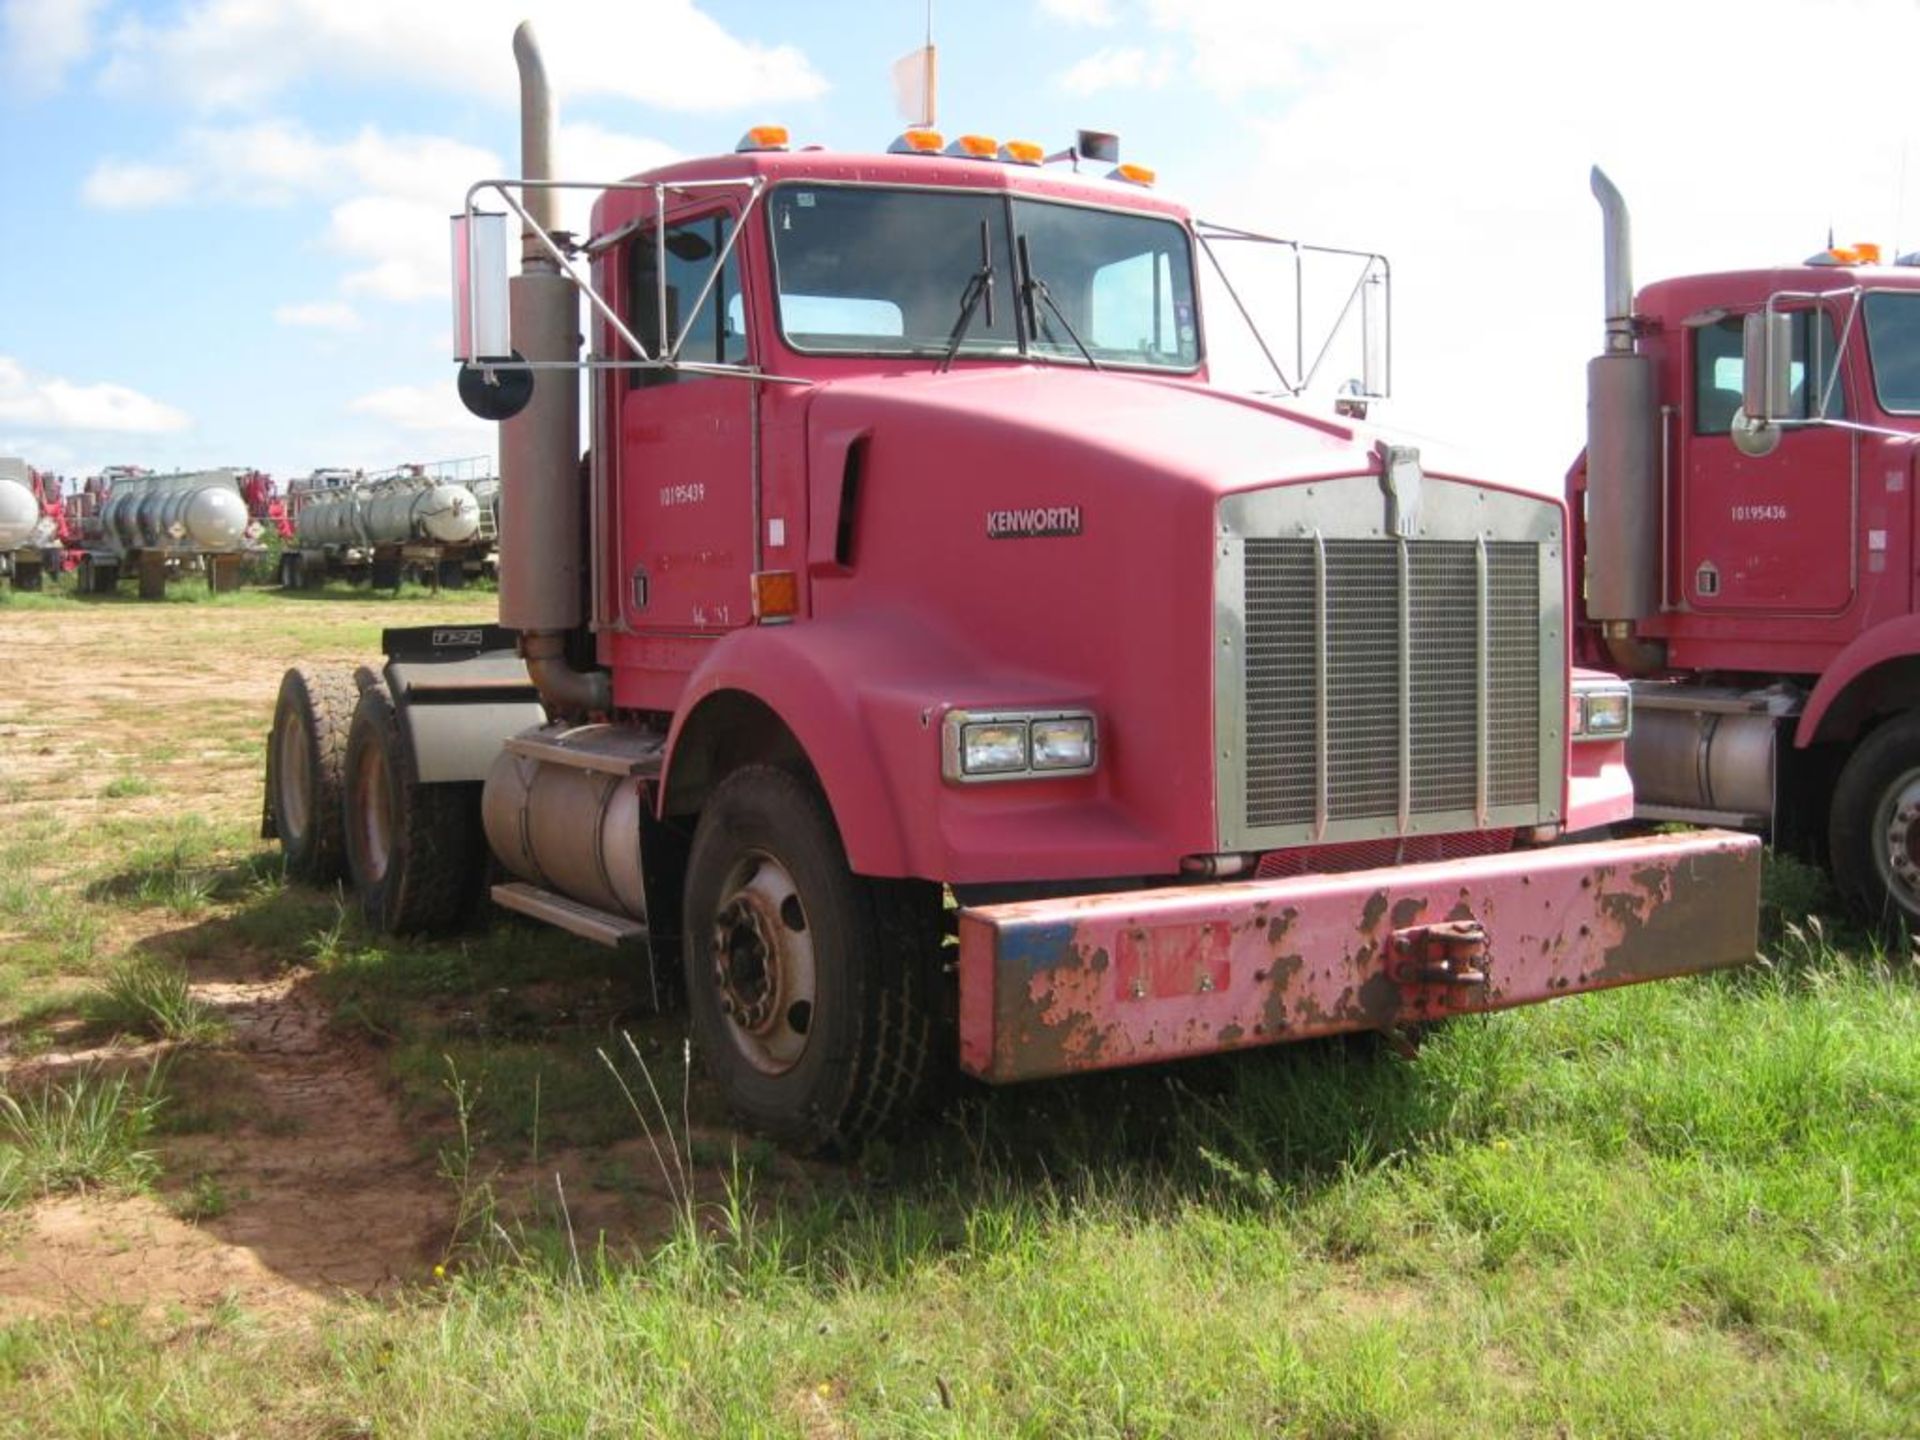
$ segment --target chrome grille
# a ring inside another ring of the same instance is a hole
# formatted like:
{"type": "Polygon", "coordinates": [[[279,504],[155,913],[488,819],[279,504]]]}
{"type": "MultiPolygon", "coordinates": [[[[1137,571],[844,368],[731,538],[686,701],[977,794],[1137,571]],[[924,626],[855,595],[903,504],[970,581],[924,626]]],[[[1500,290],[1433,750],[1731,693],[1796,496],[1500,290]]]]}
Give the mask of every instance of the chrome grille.
{"type": "Polygon", "coordinates": [[[1541,560],[1538,546],[1523,542],[1248,537],[1244,541],[1244,823],[1249,829],[1387,818],[1404,828],[1424,815],[1484,817],[1495,807],[1536,804],[1541,786],[1541,560]]]}

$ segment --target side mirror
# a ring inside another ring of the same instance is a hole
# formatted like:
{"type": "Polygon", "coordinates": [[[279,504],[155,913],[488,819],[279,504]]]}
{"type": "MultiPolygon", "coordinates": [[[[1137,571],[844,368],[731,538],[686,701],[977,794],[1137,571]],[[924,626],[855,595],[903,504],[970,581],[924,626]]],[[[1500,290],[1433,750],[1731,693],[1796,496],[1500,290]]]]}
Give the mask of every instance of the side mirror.
{"type": "Polygon", "coordinates": [[[507,217],[504,213],[478,212],[451,218],[454,358],[466,363],[503,358],[511,353],[508,292],[507,247],[507,217]]]}
{"type": "Polygon", "coordinates": [[[1746,316],[1743,329],[1743,409],[1750,422],[1765,425],[1790,417],[1791,397],[1792,325],[1790,315],[1771,311],[1762,311],[1746,316]]]}
{"type": "Polygon", "coordinates": [[[1362,354],[1361,392],[1368,398],[1383,399],[1389,394],[1390,372],[1389,304],[1386,293],[1386,277],[1377,269],[1370,269],[1361,290],[1362,354]]]}

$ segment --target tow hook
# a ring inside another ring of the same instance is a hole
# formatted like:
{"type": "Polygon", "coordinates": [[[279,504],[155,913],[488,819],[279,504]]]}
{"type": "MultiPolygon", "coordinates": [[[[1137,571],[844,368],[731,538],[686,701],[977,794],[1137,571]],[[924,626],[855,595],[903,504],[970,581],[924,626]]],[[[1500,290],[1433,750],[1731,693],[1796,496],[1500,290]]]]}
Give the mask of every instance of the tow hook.
{"type": "Polygon", "coordinates": [[[1390,968],[1391,977],[1401,985],[1484,986],[1487,982],[1487,934],[1478,920],[1445,921],[1393,932],[1390,968]]]}

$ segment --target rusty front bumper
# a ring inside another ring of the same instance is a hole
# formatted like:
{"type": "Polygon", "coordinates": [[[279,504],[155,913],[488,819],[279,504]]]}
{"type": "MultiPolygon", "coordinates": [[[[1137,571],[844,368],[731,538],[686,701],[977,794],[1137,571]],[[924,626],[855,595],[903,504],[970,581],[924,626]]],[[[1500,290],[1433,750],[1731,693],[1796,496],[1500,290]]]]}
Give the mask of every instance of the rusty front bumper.
{"type": "Polygon", "coordinates": [[[1519,851],[1491,857],[1346,874],[1164,889],[968,908],[959,915],[961,1054],[964,1069],[988,1081],[1004,1082],[1170,1059],[1351,1030],[1375,1029],[1527,1004],[1567,994],[1741,964],[1753,957],[1756,943],[1761,844],[1752,836],[1706,831],[1519,851]]]}

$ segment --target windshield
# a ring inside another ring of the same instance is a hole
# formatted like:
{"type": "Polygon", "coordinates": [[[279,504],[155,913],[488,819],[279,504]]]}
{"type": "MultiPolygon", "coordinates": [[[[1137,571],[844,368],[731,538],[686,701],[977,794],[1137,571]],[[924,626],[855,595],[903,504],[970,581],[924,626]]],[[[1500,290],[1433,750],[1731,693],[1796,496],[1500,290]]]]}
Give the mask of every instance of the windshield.
{"type": "Polygon", "coordinates": [[[808,353],[943,356],[950,350],[964,303],[983,268],[982,225],[992,270],[991,308],[977,304],[954,352],[963,357],[1025,356],[1069,363],[1194,370],[1200,358],[1187,233],[1176,221],[964,190],[943,191],[790,184],[773,191],[770,202],[781,331],[792,348],[808,353]],[[1023,305],[1014,237],[1023,236],[1036,297],[1023,305]]]}
{"type": "Polygon", "coordinates": [[[1864,310],[1876,392],[1882,410],[1895,414],[1920,414],[1920,292],[1875,291],[1865,295],[1864,310]]]}

